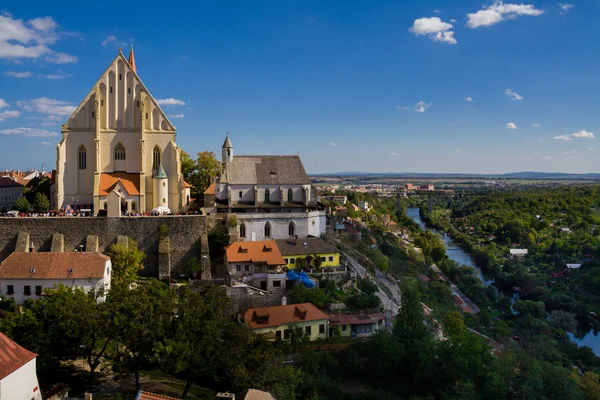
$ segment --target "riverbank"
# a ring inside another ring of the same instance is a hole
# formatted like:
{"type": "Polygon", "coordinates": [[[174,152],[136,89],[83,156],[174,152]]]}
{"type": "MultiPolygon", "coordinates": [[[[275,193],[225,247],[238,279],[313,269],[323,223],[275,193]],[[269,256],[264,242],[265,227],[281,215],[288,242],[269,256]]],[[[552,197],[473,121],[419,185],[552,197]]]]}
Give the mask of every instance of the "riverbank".
{"type": "Polygon", "coordinates": [[[471,267],[476,270],[477,276],[484,286],[490,286],[494,281],[485,277],[480,267],[475,262],[471,254],[464,250],[462,246],[453,240],[447,233],[442,230],[428,226],[426,222],[421,217],[419,208],[413,207],[412,208],[408,208],[406,214],[410,218],[424,230],[428,230],[440,236],[445,244],[446,246],[446,254],[448,258],[456,262],[460,265],[471,267]]]}

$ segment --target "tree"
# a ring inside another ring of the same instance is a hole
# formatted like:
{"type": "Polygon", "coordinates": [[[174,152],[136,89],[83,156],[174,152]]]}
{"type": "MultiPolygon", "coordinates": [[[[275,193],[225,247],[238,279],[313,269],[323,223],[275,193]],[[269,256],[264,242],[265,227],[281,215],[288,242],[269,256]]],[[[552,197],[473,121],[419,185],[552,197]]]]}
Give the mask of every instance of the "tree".
{"type": "Polygon", "coordinates": [[[143,265],[142,263],[146,254],[142,251],[138,249],[137,244],[134,239],[128,237],[128,245],[124,245],[120,243],[112,244],[108,252],[111,258],[113,268],[112,279],[113,286],[128,285],[135,280],[139,271],[143,269],[143,265]]]}
{"type": "Polygon", "coordinates": [[[582,392],[586,395],[587,399],[600,399],[600,375],[592,371],[587,372],[581,376],[574,370],[571,374],[571,379],[575,381],[582,392]]]}
{"type": "Polygon", "coordinates": [[[204,192],[216,178],[219,173],[221,172],[222,166],[221,162],[217,160],[214,152],[208,151],[197,153],[197,158],[195,161],[186,153],[182,153],[181,159],[182,163],[182,172],[187,181],[193,185],[192,194],[195,198],[201,198],[204,192]]]}
{"type": "Polygon", "coordinates": [[[409,343],[416,339],[422,338],[427,334],[427,330],[424,324],[424,311],[421,302],[421,295],[415,284],[408,281],[403,281],[401,285],[402,303],[397,316],[394,328],[394,335],[407,343],[409,343]]]}
{"type": "Polygon", "coordinates": [[[47,197],[43,193],[39,192],[35,194],[35,203],[34,201],[36,213],[37,212],[42,213],[46,213],[49,211],[50,207],[50,202],[47,197]]]}
{"type": "Polygon", "coordinates": [[[186,385],[181,398],[185,399],[194,379],[205,379],[216,380],[220,378],[219,367],[220,359],[228,344],[222,340],[226,330],[232,329],[233,322],[225,316],[230,305],[230,301],[222,287],[211,285],[204,288],[204,293],[193,291],[187,286],[180,294],[174,328],[173,338],[166,344],[169,351],[167,359],[173,371],[186,377],[186,385]]]}
{"type": "Polygon", "coordinates": [[[195,163],[194,159],[190,157],[188,153],[182,150],[181,151],[181,159],[180,157],[181,165],[181,172],[184,178],[187,182],[191,182],[192,178],[192,174],[194,173],[195,167],[195,163]]]}
{"type": "Polygon", "coordinates": [[[30,205],[29,201],[26,198],[22,197],[18,199],[17,199],[14,206],[15,209],[22,213],[28,213],[30,210],[30,205]]]}
{"type": "Polygon", "coordinates": [[[136,384],[136,391],[139,390],[140,378],[140,370],[145,367],[155,366],[161,359],[171,323],[175,297],[173,291],[164,284],[156,280],[151,280],[147,286],[132,290],[122,285],[112,288],[107,301],[111,310],[115,336],[118,343],[116,352],[110,355],[113,369],[116,373],[130,373],[134,375],[136,384]]]}
{"type": "Polygon", "coordinates": [[[443,319],[444,327],[446,331],[450,336],[461,335],[466,332],[466,327],[462,316],[459,311],[451,310],[445,315],[443,319]]]}
{"type": "Polygon", "coordinates": [[[56,359],[76,359],[83,357],[86,361],[90,369],[90,378],[93,382],[95,372],[106,352],[109,345],[114,337],[111,321],[111,315],[106,303],[97,301],[98,296],[102,294],[93,292],[87,293],[80,288],[73,288],[60,285],[47,296],[37,301],[32,308],[33,313],[42,325],[49,342],[47,349],[56,359]]]}

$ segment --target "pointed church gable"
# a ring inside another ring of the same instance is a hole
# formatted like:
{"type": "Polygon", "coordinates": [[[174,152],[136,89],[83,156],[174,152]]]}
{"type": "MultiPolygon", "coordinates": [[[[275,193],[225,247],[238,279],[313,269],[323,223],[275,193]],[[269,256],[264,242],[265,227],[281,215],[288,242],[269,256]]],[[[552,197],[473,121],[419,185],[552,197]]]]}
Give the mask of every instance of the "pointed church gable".
{"type": "Polygon", "coordinates": [[[146,131],[174,133],[175,128],[147,89],[122,53],[119,53],[100,77],[96,83],[63,126],[63,131],[78,131],[95,130],[98,122],[100,130],[135,131],[140,131],[143,123],[146,131]]]}

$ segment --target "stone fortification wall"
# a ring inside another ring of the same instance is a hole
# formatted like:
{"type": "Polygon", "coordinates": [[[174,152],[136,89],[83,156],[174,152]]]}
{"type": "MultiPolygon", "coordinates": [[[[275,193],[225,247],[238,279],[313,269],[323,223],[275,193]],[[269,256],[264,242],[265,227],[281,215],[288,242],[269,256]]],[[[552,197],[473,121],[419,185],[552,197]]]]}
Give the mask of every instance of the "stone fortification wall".
{"type": "Polygon", "coordinates": [[[20,233],[22,242],[28,235],[29,247],[32,243],[36,251],[49,251],[64,248],[64,251],[72,251],[77,248],[94,252],[95,248],[86,249],[86,245],[96,247],[99,252],[106,252],[111,244],[116,242],[118,236],[129,236],[136,240],[140,248],[146,253],[145,268],[141,275],[165,278],[169,275],[176,276],[183,272],[187,258],[209,255],[207,234],[209,226],[217,222],[204,216],[169,216],[167,217],[133,217],[113,218],[91,217],[33,218],[0,218],[0,263],[15,250],[20,233]],[[159,253],[159,229],[161,225],[167,226],[168,246],[162,246],[159,253]],[[163,255],[166,247],[169,256],[163,255]]]}

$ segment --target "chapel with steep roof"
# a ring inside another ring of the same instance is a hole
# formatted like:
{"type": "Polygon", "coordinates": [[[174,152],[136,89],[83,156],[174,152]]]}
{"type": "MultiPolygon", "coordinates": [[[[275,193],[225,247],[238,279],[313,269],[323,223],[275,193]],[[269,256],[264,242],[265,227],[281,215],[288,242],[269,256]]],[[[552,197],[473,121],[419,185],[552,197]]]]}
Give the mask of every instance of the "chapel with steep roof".
{"type": "Polygon", "coordinates": [[[132,45],[128,59],[122,54],[122,48],[66,122],[62,126],[62,139],[57,148],[57,161],[55,182],[51,188],[53,207],[64,209],[92,209],[95,214],[108,207],[110,193],[120,204],[120,212],[146,212],[161,207],[168,208],[173,212],[186,210],[189,204],[190,186],[182,177],[180,159],[180,150],[175,141],[176,129],[138,76],[132,45]]]}

